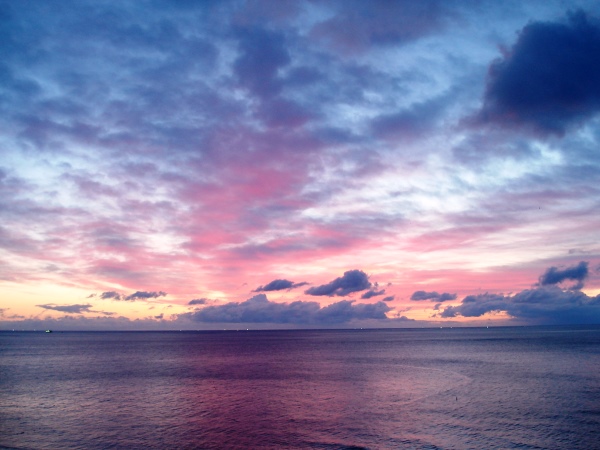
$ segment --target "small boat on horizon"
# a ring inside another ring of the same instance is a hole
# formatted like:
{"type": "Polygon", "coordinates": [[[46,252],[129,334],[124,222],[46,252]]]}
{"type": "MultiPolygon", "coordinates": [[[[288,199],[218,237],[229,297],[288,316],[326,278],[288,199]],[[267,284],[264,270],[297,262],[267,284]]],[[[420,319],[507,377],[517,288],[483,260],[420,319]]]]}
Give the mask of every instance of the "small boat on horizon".
{"type": "Polygon", "coordinates": [[[44,331],[46,332],[44,333],[52,333],[52,330],[48,329],[44,331]]]}

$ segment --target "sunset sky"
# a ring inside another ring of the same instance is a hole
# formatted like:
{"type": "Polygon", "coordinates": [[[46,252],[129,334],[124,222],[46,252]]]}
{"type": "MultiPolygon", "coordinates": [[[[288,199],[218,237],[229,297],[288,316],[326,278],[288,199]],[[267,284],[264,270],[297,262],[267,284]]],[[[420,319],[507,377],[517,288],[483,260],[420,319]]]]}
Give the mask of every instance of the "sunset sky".
{"type": "Polygon", "coordinates": [[[600,323],[600,8],[597,1],[318,1],[0,0],[0,329],[25,328],[86,329],[176,329],[338,327],[390,327],[578,323],[600,323]]]}

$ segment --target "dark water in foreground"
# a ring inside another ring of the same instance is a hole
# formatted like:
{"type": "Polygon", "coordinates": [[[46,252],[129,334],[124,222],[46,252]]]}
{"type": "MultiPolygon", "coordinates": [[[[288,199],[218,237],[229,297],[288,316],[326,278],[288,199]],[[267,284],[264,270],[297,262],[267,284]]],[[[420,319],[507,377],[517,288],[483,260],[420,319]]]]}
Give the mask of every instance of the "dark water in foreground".
{"type": "Polygon", "coordinates": [[[170,448],[260,448],[485,449],[498,448],[541,449],[600,449],[600,327],[396,330],[193,332],[67,332],[41,333],[0,332],[0,447],[41,449],[170,448]]]}

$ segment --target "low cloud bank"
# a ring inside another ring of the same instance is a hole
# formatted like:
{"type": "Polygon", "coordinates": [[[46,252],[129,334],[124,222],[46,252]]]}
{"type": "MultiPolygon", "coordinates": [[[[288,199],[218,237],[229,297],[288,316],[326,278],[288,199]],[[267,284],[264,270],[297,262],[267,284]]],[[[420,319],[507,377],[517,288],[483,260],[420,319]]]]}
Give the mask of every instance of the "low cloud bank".
{"type": "MultiPolygon", "coordinates": [[[[121,317],[115,317],[114,313],[93,310],[90,303],[68,305],[46,304],[36,305],[42,309],[66,313],[63,318],[31,318],[18,321],[3,321],[0,325],[5,328],[117,329],[142,329],[195,328],[201,323],[203,329],[217,329],[223,324],[260,324],[266,328],[304,326],[334,326],[366,321],[384,327],[407,326],[431,326],[437,323],[410,319],[400,314],[407,310],[393,310],[386,302],[394,300],[394,296],[388,296],[373,304],[344,299],[325,306],[316,301],[297,301],[286,303],[270,302],[265,294],[258,294],[248,300],[217,305],[205,298],[192,299],[187,304],[201,307],[185,313],[172,315],[167,319],[163,313],[145,319],[133,320],[121,317]],[[92,313],[97,313],[98,317],[88,317],[92,313]]],[[[518,323],[531,325],[586,324],[600,323],[600,295],[591,296],[581,291],[584,282],[590,275],[588,262],[582,261],[566,268],[548,267],[531,288],[514,294],[487,293],[465,296],[459,304],[447,306],[442,302],[456,300],[456,294],[421,291],[412,293],[411,300],[435,302],[435,317],[445,320],[481,317],[489,313],[505,313],[518,323]],[[564,281],[574,281],[577,285],[569,287],[564,286],[564,281]]],[[[337,295],[365,290],[362,299],[384,294],[384,290],[370,283],[366,274],[358,270],[352,270],[329,283],[309,289],[315,295],[337,295]]],[[[154,298],[165,295],[163,291],[155,292],[138,291],[128,297],[137,299],[154,298]]],[[[101,299],[113,299],[124,296],[115,292],[106,292],[99,295],[101,299]]],[[[7,309],[2,309],[0,313],[6,320],[7,309]]]]}
{"type": "Polygon", "coordinates": [[[468,296],[463,299],[460,305],[446,307],[439,313],[439,317],[445,318],[468,317],[478,317],[491,312],[504,312],[517,319],[522,319],[532,324],[583,324],[600,323],[600,295],[590,297],[580,290],[583,286],[583,282],[588,276],[588,262],[583,261],[574,266],[561,269],[550,267],[540,276],[538,285],[532,289],[525,290],[513,295],[493,294],[488,293],[468,296]],[[565,290],[557,285],[566,280],[578,281],[576,285],[565,290]]]}
{"type": "Polygon", "coordinates": [[[214,306],[209,306],[198,311],[180,315],[180,318],[187,318],[195,322],[214,323],[263,323],[317,325],[326,325],[346,323],[356,320],[371,319],[387,319],[386,313],[392,309],[383,302],[372,304],[357,303],[345,299],[322,308],[318,302],[306,301],[296,301],[289,303],[278,303],[269,301],[264,294],[259,294],[243,302],[237,302],[214,306]]]}
{"type": "Polygon", "coordinates": [[[446,307],[439,316],[443,318],[470,317],[479,317],[488,312],[505,312],[516,319],[526,319],[529,324],[561,324],[580,323],[585,324],[600,323],[600,296],[590,297],[581,291],[571,290],[563,290],[555,286],[551,286],[522,291],[514,295],[481,294],[465,297],[460,305],[446,307]]]}
{"type": "Polygon", "coordinates": [[[17,321],[0,321],[0,329],[9,330],[40,330],[49,329],[57,331],[82,331],[95,330],[99,331],[118,330],[136,330],[140,331],[173,329],[173,325],[168,325],[172,322],[156,319],[130,319],[125,317],[107,316],[86,317],[81,315],[70,315],[57,318],[27,318],[17,321]]]}

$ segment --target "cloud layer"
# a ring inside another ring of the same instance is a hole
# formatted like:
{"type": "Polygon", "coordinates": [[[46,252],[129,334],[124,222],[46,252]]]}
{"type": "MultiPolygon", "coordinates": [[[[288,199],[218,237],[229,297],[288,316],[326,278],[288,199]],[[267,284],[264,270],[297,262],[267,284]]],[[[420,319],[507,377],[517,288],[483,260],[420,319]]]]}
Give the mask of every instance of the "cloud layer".
{"type": "Polygon", "coordinates": [[[216,306],[208,306],[196,312],[186,314],[185,317],[197,322],[220,323],[267,323],[305,325],[329,325],[347,323],[357,320],[375,319],[380,320],[387,319],[386,313],[392,309],[383,302],[372,304],[355,303],[344,299],[321,308],[318,302],[296,301],[289,303],[278,303],[269,301],[264,294],[259,294],[243,302],[238,303],[234,302],[216,306]]]}
{"type": "Polygon", "coordinates": [[[600,265],[600,22],[597,4],[591,0],[534,0],[523,3],[359,0],[293,1],[224,0],[217,2],[131,2],[83,0],[67,2],[27,1],[0,2],[0,147],[0,308],[16,319],[65,314],[90,317],[105,306],[128,319],[174,321],[180,314],[198,313],[231,304],[233,315],[250,293],[272,293],[273,305],[258,304],[272,320],[292,317],[288,307],[297,301],[306,323],[326,323],[325,315],[361,317],[381,299],[391,317],[405,312],[409,319],[428,320],[433,312],[468,321],[459,299],[475,295],[525,291],[542,272],[535,289],[556,297],[552,287],[597,293],[600,281],[594,268],[600,265]]]}
{"type": "MultiPolygon", "coordinates": [[[[600,319],[600,295],[590,296],[580,290],[582,281],[588,276],[588,261],[581,262],[561,270],[551,266],[539,278],[540,282],[533,288],[509,295],[493,293],[466,295],[459,304],[442,306],[442,302],[456,300],[456,294],[440,294],[435,291],[415,291],[411,297],[413,301],[427,300],[435,302],[433,318],[440,320],[491,317],[498,312],[509,316],[507,323],[521,323],[550,325],[559,324],[598,323],[600,319]],[[563,280],[578,280],[578,285],[565,288],[559,286],[563,280]]],[[[193,311],[171,314],[168,318],[163,311],[147,319],[161,322],[167,329],[174,326],[188,328],[196,324],[222,325],[235,324],[257,324],[265,326],[304,326],[315,327],[364,325],[386,327],[407,326],[431,326],[431,321],[416,321],[400,314],[410,311],[410,307],[405,309],[393,308],[387,303],[395,300],[393,295],[375,303],[357,303],[353,300],[342,300],[323,306],[315,301],[296,300],[291,302],[271,302],[265,294],[259,294],[242,302],[231,302],[221,303],[203,298],[190,300],[187,305],[195,307],[193,311]]],[[[79,316],[96,314],[98,319],[116,314],[92,309],[93,305],[89,303],[68,305],[42,304],[36,306],[48,310],[69,314],[61,319],[52,318],[23,320],[22,323],[54,323],[58,320],[66,320],[73,315],[79,316]]],[[[361,270],[347,271],[344,276],[326,285],[338,289],[347,289],[347,285],[337,280],[365,279],[361,270]]],[[[161,296],[164,292],[150,292],[141,297],[138,290],[137,297],[150,298],[161,296]]],[[[3,318],[7,320],[7,307],[0,311],[3,318]]],[[[128,322],[123,317],[120,324],[124,325],[128,322]]],[[[350,283],[355,287],[362,284],[350,283]]],[[[94,320],[88,316],[87,320],[94,320]]]]}

